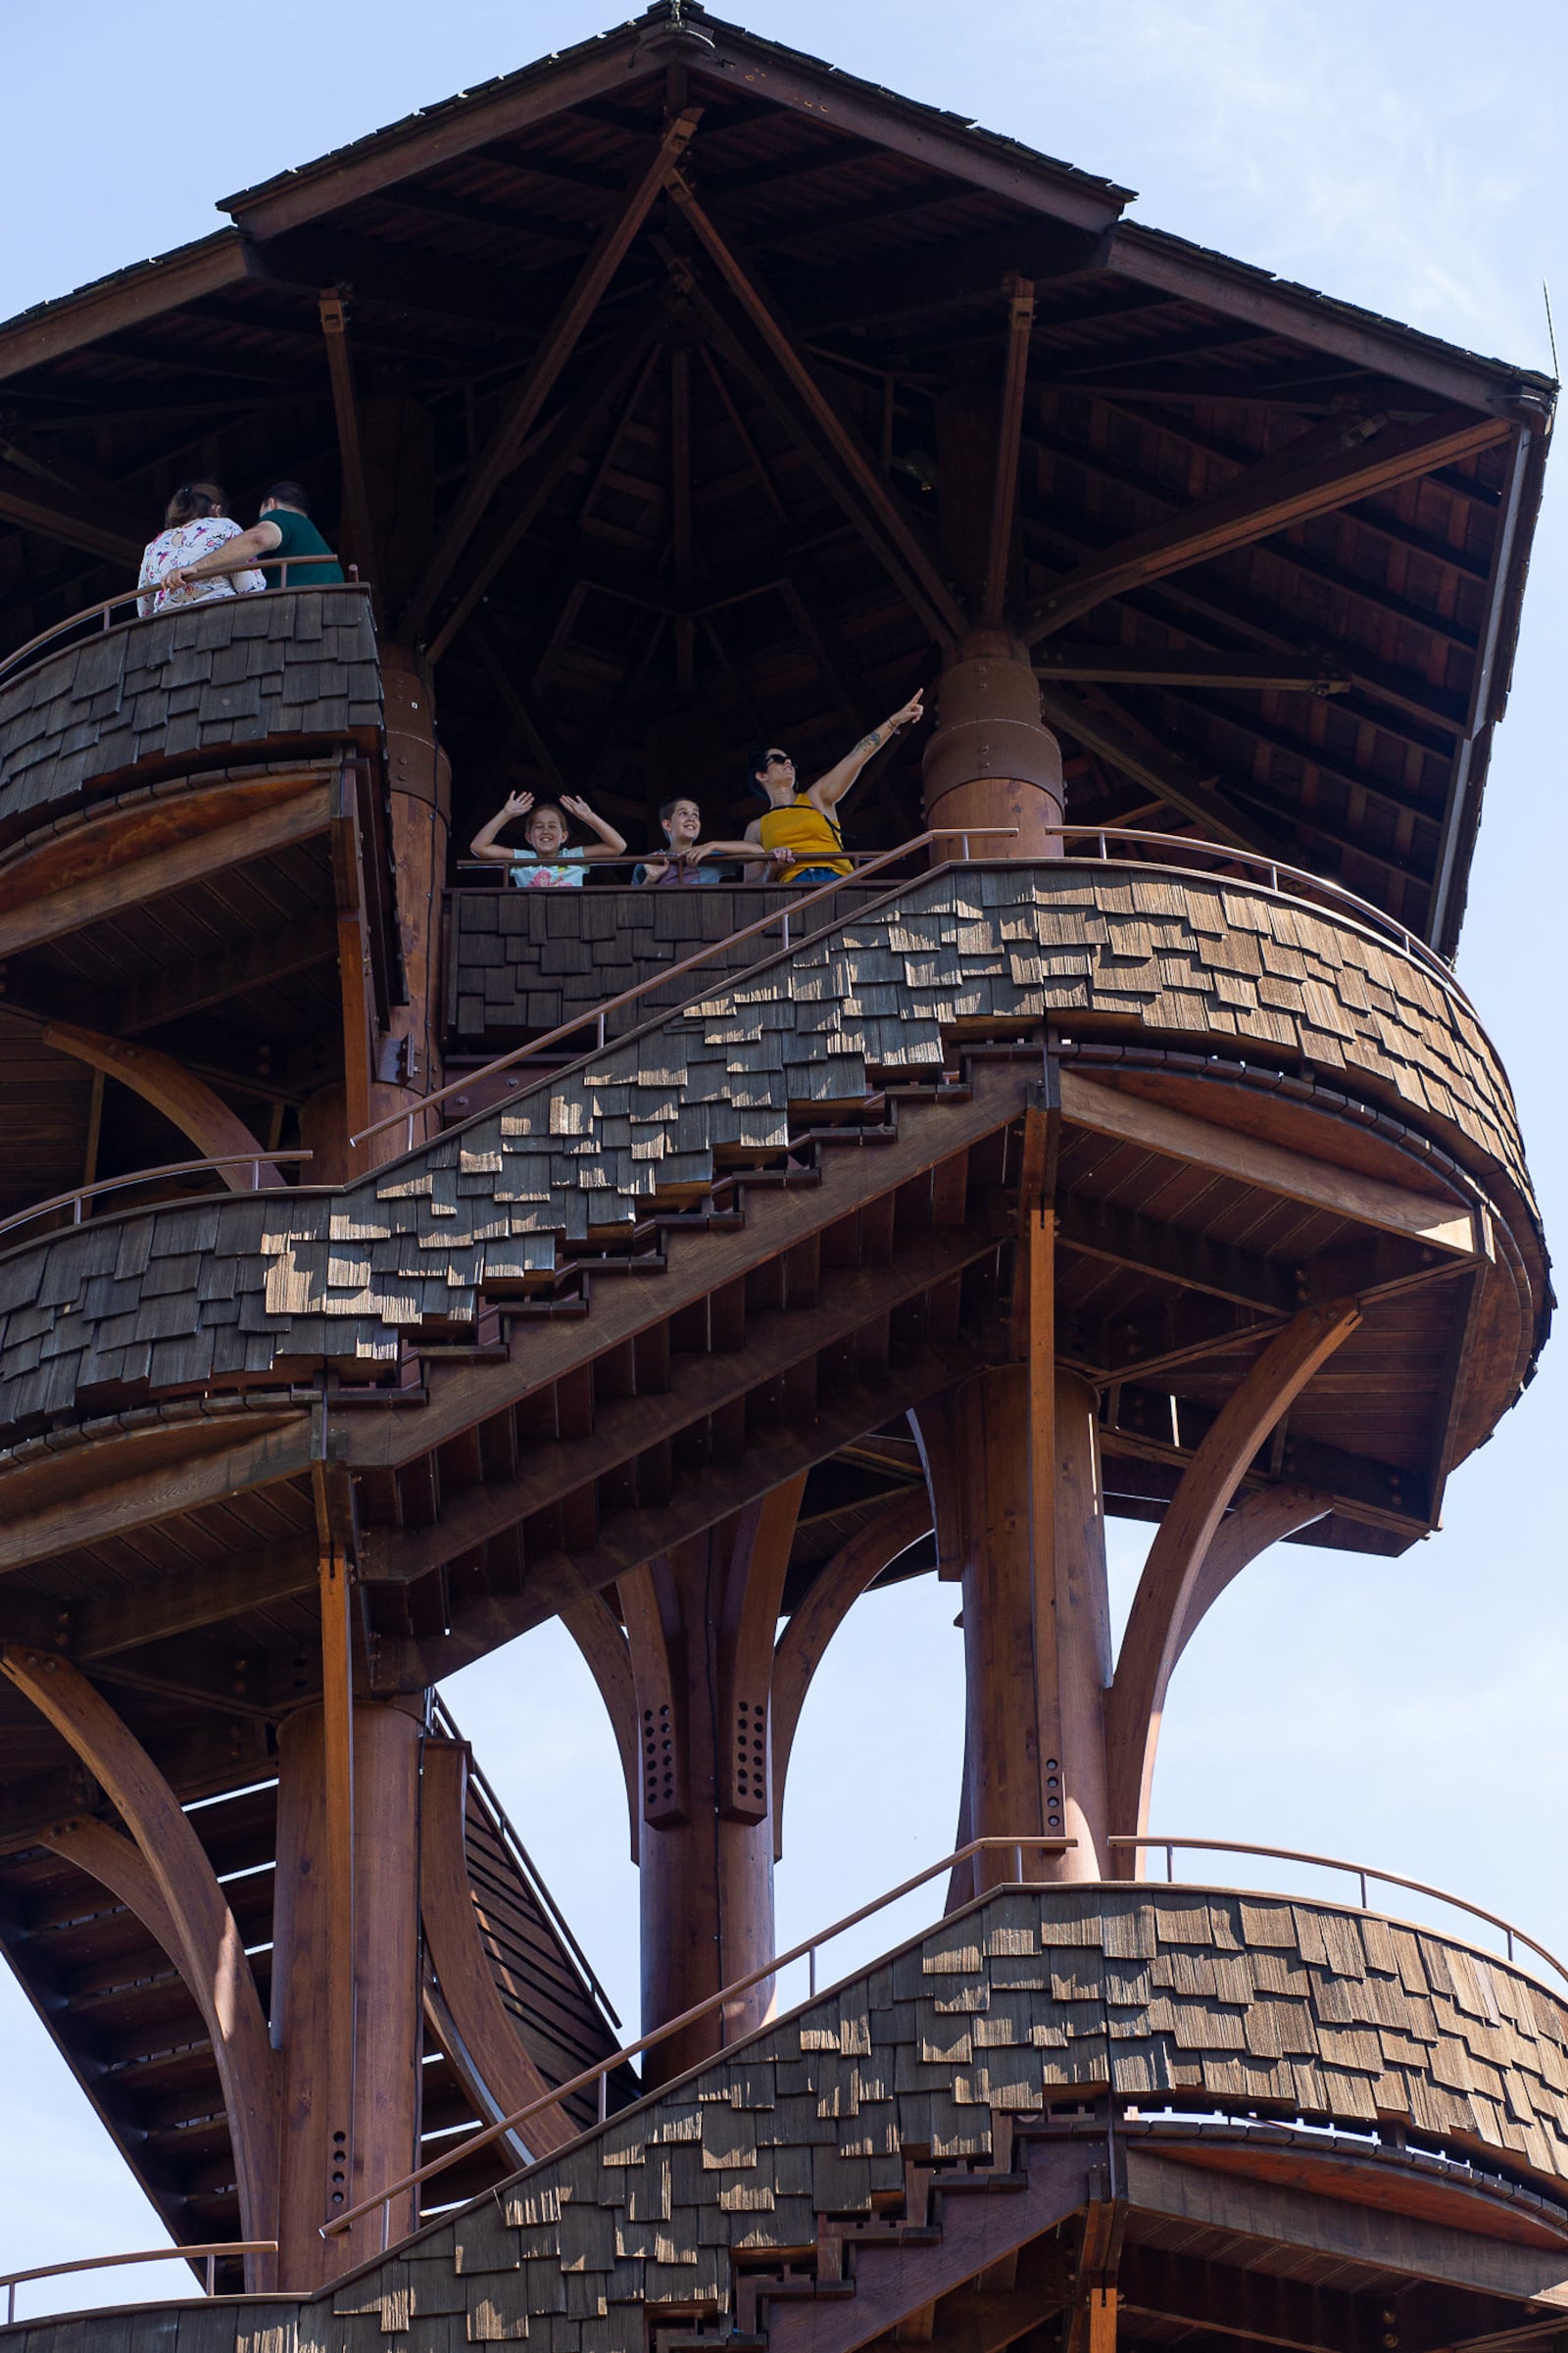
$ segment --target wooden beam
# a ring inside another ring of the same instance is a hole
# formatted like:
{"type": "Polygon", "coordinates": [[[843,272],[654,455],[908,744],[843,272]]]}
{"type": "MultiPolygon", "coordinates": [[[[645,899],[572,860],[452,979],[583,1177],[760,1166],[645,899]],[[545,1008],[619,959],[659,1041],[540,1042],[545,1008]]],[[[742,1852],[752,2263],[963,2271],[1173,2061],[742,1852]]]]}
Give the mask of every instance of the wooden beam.
{"type": "Polygon", "coordinates": [[[80,1664],[109,1659],[127,1651],[270,1608],[318,1590],[318,1552],[315,1541],[273,1544],[237,1553],[221,1563],[180,1568],[151,1584],[138,1583],[122,1593],[70,1605],[67,1631],[70,1655],[80,1664]]]}
{"type": "MultiPolygon", "coordinates": [[[[492,2126],[552,2089],[529,2053],[492,1976],[466,1855],[466,1806],[468,1802],[468,1749],[466,1742],[425,1739],[419,1796],[419,1916],[441,1996],[458,2044],[446,2054],[485,2123],[492,2126]]],[[[526,2122],[527,2161],[545,2157],[577,2137],[577,2126],[559,2108],[544,2108],[526,2122]]]]}
{"type": "Polygon", "coordinates": [[[131,986],[122,1000],[115,1027],[118,1036],[129,1037],[291,977],[333,958],[337,951],[336,922],[331,915],[308,916],[273,932],[259,935],[207,956],[189,958],[131,986]]]}
{"type": "Polygon", "coordinates": [[[642,1779],[642,1738],[629,1642],[618,1614],[602,1591],[564,1605],[559,1614],[580,1650],[604,1701],[617,1746],[628,1802],[631,1861],[639,1860],[642,1779]]]}
{"type": "Polygon", "coordinates": [[[54,890],[46,896],[0,909],[0,958],[17,955],[239,863],[266,857],[326,830],[330,814],[327,784],[313,779],[281,804],[141,856],[131,856],[104,870],[54,890]]]}
{"type": "Polygon", "coordinates": [[[974,302],[1006,291],[1009,279],[1057,280],[1092,269],[1102,242],[1097,232],[1037,220],[928,244],[907,253],[889,249],[874,263],[860,262],[830,270],[796,270],[776,278],[779,293],[804,338],[829,334],[840,327],[907,319],[960,302],[974,302]]]}
{"type": "MultiPolygon", "coordinates": [[[[815,1188],[752,1190],[745,1194],[745,1225],[726,1234],[667,1233],[664,1270],[657,1284],[602,1283],[592,1295],[593,1331],[603,1349],[636,1336],[744,1273],[941,1165],[1006,1124],[1025,1107],[1029,1081],[1019,1063],[977,1061],[969,1069],[970,1100],[962,1103],[902,1103],[896,1137],[873,1152],[825,1152],[823,1182],[815,1188]]],[[[514,1326],[506,1364],[431,1366],[427,1380],[428,1401],[417,1416],[360,1416],[337,1425],[346,1459],[357,1469],[404,1464],[578,1366],[584,1348],[577,1325],[514,1326]]]]}
{"type": "Polygon", "coordinates": [[[1070,1191],[1057,1201],[1058,1243],[1075,1253],[1266,1313],[1290,1315],[1300,1302],[1295,1265],[1123,1207],[1116,1202],[1070,1191]]]}
{"type": "Polygon", "coordinates": [[[142,1923],[185,1984],[200,2007],[203,1990],[173,1916],[143,1854],[128,1836],[90,1816],[78,1816],[51,1826],[37,1842],[96,1881],[142,1923]]]}
{"type": "Polygon", "coordinates": [[[1266,1347],[1215,1419],[1188,1468],[1157,1532],[1141,1576],[1106,1703],[1106,1754],[1111,1815],[1134,1833],[1146,1831],[1155,1752],[1168,1681],[1178,1656],[1179,1635],[1205,1553],[1237,1490],[1265,1439],[1324,1362],[1361,1322],[1359,1309],[1349,1301],[1302,1310],[1266,1347]]]}
{"type": "Polygon", "coordinates": [[[891,550],[923,619],[942,640],[961,637],[967,624],[961,608],[887,486],[877,467],[824,392],[785,321],[747,265],[722,237],[687,183],[675,172],[669,181],[671,194],[790,391],[859,512],[859,520],[871,522],[877,540],[891,550]]]}
{"type": "Polygon", "coordinates": [[[340,287],[334,287],[318,294],[318,309],[326,349],[340,460],[344,552],[373,584],[376,578],[374,532],[367,486],[351,358],[347,338],[348,310],[340,287]]]}
{"type": "Polygon", "coordinates": [[[761,1433],[735,1458],[684,1471],[670,1502],[626,1511],[576,1551],[542,1551],[528,1558],[521,1596],[491,1595],[453,1611],[449,1634],[423,1641],[378,1637],[372,1660],[373,1688],[388,1691],[421,1689],[602,1588],[638,1570],[656,1555],[696,1537],[839,1450],[841,1446],[977,1369],[981,1358],[966,1343],[909,1348],[896,1353],[885,1374],[875,1379],[837,1380],[817,1401],[816,1414],[761,1433]]]}
{"type": "Polygon", "coordinates": [[[1488,1238],[1478,1230],[1477,1214],[1455,1203],[1290,1150],[1062,1070],[1061,1079],[1062,1115],[1069,1123],[1196,1165],[1464,1257],[1490,1254],[1488,1238]]]}
{"type": "Polygon", "coordinates": [[[1285,855],[1285,845],[1222,795],[1218,772],[1204,772],[1183,753],[1101,695],[1092,700],[1071,686],[1054,684],[1046,672],[1041,683],[1041,712],[1053,726],[1067,730],[1083,747],[1111,760],[1129,779],[1150,789],[1200,826],[1208,838],[1271,857],[1285,855]]]}
{"type": "Polygon", "coordinates": [[[64,354],[145,322],[243,279],[252,270],[249,243],[228,225],[157,260],[117,272],[107,282],[45,304],[40,313],[24,314],[0,330],[0,380],[22,373],[64,354]]]}
{"type": "Polygon", "coordinates": [[[793,1612],[775,1647],[772,1671],[772,1766],[775,1854],[781,1856],[783,1801],[790,1755],[808,1691],[829,1643],[853,1606],[899,1554],[931,1529],[932,1505],[923,1482],[886,1504],[820,1568],[800,1606],[793,1612]]]}
{"type": "Polygon", "coordinates": [[[0,465],[0,519],[37,536],[63,543],[116,565],[133,577],[142,560],[142,547],[79,506],[65,491],[11,466],[0,465]]]}
{"type": "Polygon", "coordinates": [[[1340,666],[1320,658],[1202,651],[1186,647],[1169,649],[1047,642],[1034,650],[1034,667],[1043,681],[1291,692],[1336,695],[1349,691],[1351,679],[1340,666]]]}
{"type": "Polygon", "coordinates": [[[1008,321],[1006,351],[996,437],[995,473],[988,530],[986,565],[980,619],[982,628],[994,630],[1002,628],[1010,555],[1015,527],[1020,440],[1030,343],[1035,314],[1035,286],[1026,278],[1017,275],[1008,280],[1008,321]]]}
{"type": "Polygon", "coordinates": [[[1174,1621],[1171,1634],[1171,1667],[1172,1671],[1201,1621],[1231,1583],[1266,1548],[1326,1516],[1333,1508],[1332,1498],[1302,1486],[1289,1484],[1255,1491],[1233,1505],[1215,1529],[1174,1621]]]}
{"type": "Polygon", "coordinates": [[[226,1167],[216,1172],[229,1190],[277,1189],[285,1183],[281,1171],[247,1126],[204,1080],[197,1078],[172,1057],[154,1049],[67,1024],[51,1022],[43,1028],[41,1043],[111,1075],[154,1105],[189,1139],[197,1154],[216,1158],[238,1154],[254,1154],[253,1164],[226,1167]]]}
{"type": "MultiPolygon", "coordinates": [[[[86,1679],[58,1656],[9,1644],[0,1650],[0,1671],[45,1716],[106,1790],[125,1824],[155,1883],[185,1964],[211,2038],[227,2113],[243,2237],[275,2237],[279,2137],[277,2068],[241,1934],[189,1819],[144,1748],[86,1679]]],[[[247,2289],[270,2287],[276,2274],[270,2257],[246,2257],[247,2289]]]]}
{"type": "Polygon", "coordinates": [[[1436,418],[1395,425],[1380,417],[1336,418],[1247,468],[1232,482],[1171,517],[1122,540],[1079,566],[1025,613],[1021,635],[1033,644],[1106,601],[1182,569],[1219,557],[1326,513],[1386,492],[1411,479],[1473,455],[1506,438],[1512,429],[1506,419],[1447,410],[1436,418]]]}
{"type": "Polygon", "coordinates": [[[807,1481],[804,1470],[777,1485],[742,1512],[731,1545],[718,1628],[717,1656],[720,1700],[715,1730],[717,1803],[726,1819],[764,1822],[772,1803],[771,1740],[773,1650],[787,1574],[807,1481]]]}
{"type": "Polygon", "coordinates": [[[495,577],[558,485],[596,433],[612,416],[618,424],[636,407],[642,379],[658,351],[652,329],[646,328],[615,344],[592,365],[564,407],[535,437],[532,448],[523,454],[468,549],[461,587],[430,639],[426,658],[432,664],[440,660],[466,625],[495,577]]]}
{"type": "Polygon", "coordinates": [[[362,1572],[369,1581],[410,1582],[510,1530],[652,1446],[667,1442],[731,1402],[808,1361],[935,1285],[949,1280],[996,1247],[994,1238],[984,1227],[909,1232],[889,1266],[835,1270],[815,1306],[752,1314],[743,1348],[673,1359],[668,1391],[597,1401],[591,1436],[530,1444],[522,1477],[469,1489],[448,1500],[433,1526],[365,1530],[362,1537],[362,1572]]]}
{"type": "MultiPolygon", "coordinates": [[[[344,1077],[344,1136],[355,1136],[369,1124],[378,1019],[365,895],[364,857],[354,771],[346,762],[332,785],[330,828],[336,920],[337,956],[344,1077]]],[[[368,1152],[363,1147],[347,1147],[349,1169],[357,1171],[369,1164],[368,1152]]]]}
{"type": "Polygon", "coordinates": [[[400,635],[415,642],[501,483],[514,467],[525,438],[665,182],[668,173],[695,133],[702,109],[687,109],[664,127],[653,154],[603,229],[561,309],[532,359],[518,391],[509,402],[462,488],[426,568],[401,617],[400,635]]]}
{"type": "Polygon", "coordinates": [[[32,1465],[0,1481],[0,1573],[118,1538],[131,1530],[307,1473],[312,1462],[310,1415],[299,1413],[233,1417],[247,1434],[236,1439],[229,1421],[148,1433],[146,1438],[103,1445],[92,1452],[95,1480],[89,1487],[79,1473],[83,1456],[67,1455],[54,1462],[32,1465]]]}
{"type": "Polygon", "coordinates": [[[1074,2146],[1024,2144],[1025,2187],[1003,2192],[984,2189],[946,2202],[941,2232],[933,2244],[862,2245],[856,2249],[854,2296],[843,2299],[777,2300],[766,2306],[768,2353],[851,2353],[893,2330],[924,2306],[972,2282],[983,2270],[1055,2229],[1087,2203],[1095,2153],[1083,2142],[1074,2146]]]}
{"type": "MultiPolygon", "coordinates": [[[[1308,1488],[1325,1498],[1329,1510],[1398,1539],[1402,1547],[1431,1531],[1432,1522],[1425,1475],[1291,1431],[1287,1422],[1276,1471],[1250,1465],[1245,1482],[1250,1488],[1284,1483],[1308,1488]]],[[[1212,1410],[1186,1397],[1174,1400],[1169,1387],[1142,1388],[1132,1383],[1118,1386],[1115,1422],[1101,1426],[1102,1448],[1104,1456],[1162,1464],[1179,1474],[1186,1472],[1215,1417],[1212,1410]],[[1177,1444],[1172,1433],[1173,1404],[1186,1443],[1177,1444]]]]}

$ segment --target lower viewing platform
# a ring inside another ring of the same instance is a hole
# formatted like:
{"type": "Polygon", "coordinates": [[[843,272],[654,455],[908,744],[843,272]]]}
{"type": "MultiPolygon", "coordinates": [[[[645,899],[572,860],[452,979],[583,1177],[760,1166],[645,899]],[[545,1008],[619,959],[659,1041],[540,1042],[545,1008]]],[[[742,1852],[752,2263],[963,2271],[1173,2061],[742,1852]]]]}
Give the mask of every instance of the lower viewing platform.
{"type": "Polygon", "coordinates": [[[1208,1885],[1004,1886],[358,2269],[317,2297],[267,2295],[16,2324],[10,2339],[35,2353],[116,2353],[153,2328],[172,2353],[367,2352],[390,2334],[417,2349],[524,2337],[557,2353],[624,2353],[674,2341],[846,2353],[867,2343],[1066,2341],[1091,2322],[1152,2346],[1208,2333],[1348,2353],[1364,2346],[1432,2347],[1536,2328],[1568,2310],[1568,1999],[1523,1969],[1472,1944],[1361,1908],[1208,1885]]]}

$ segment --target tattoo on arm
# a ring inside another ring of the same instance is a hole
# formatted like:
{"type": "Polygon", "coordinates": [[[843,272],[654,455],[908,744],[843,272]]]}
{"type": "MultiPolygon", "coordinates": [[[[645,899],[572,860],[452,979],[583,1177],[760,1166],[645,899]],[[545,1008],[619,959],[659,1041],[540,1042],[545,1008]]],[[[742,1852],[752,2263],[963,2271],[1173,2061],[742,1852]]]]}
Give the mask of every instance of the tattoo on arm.
{"type": "Polygon", "coordinates": [[[884,729],[877,727],[861,738],[855,750],[861,752],[872,753],[879,749],[885,739],[884,729]]]}

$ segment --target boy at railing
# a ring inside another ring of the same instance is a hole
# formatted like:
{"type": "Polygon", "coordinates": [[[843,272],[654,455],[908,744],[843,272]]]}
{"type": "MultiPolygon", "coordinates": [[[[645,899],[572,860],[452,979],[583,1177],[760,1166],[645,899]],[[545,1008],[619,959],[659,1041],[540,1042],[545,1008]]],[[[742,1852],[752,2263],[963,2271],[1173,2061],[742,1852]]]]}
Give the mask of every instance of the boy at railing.
{"type": "MultiPolygon", "coordinates": [[[[715,863],[706,862],[726,859],[756,860],[757,845],[747,840],[699,840],[702,819],[699,805],[688,797],[676,797],[662,804],[658,814],[666,844],[666,854],[654,853],[632,872],[633,883],[660,886],[693,886],[716,883],[721,879],[715,863]]],[[[773,879],[789,864],[792,853],[778,848],[770,854],[773,879]]]]}
{"type": "Polygon", "coordinates": [[[564,796],[561,802],[539,802],[528,792],[514,792],[470,841],[470,854],[480,861],[506,864],[512,884],[519,888],[581,888],[588,864],[623,857],[626,840],[579,796],[564,796]],[[525,852],[501,846],[495,837],[514,817],[524,817],[525,852]],[[586,848],[570,843],[570,819],[574,817],[599,836],[599,846],[586,848]]]}

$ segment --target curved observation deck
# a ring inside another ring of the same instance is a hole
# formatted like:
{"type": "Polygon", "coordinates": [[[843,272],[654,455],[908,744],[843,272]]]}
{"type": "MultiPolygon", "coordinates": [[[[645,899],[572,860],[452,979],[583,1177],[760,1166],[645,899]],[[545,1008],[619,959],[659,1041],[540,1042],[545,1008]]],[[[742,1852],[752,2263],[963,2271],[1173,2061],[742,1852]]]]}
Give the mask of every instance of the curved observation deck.
{"type": "MultiPolygon", "coordinates": [[[[1121,1181],[1132,1157],[1192,1167],[1218,1153],[1207,1185],[1283,1189],[1275,1234],[1253,1227],[1252,1255],[1279,1253],[1276,1272],[1358,1235],[1433,1256],[1458,1252],[1482,1293],[1458,1415],[1461,1453],[1493,1425],[1529,1368],[1544,1314],[1544,1255],[1510,1092],[1493,1048],[1458,987],[1377,920],[1247,878],[1074,858],[937,869],[547,1079],[519,1080],[515,1094],[356,1184],[133,1211],[17,1247],[0,1259],[0,1415],[9,1428],[127,1398],[289,1378],[324,1363],[364,1379],[391,1373],[412,1348],[477,1332],[487,1306],[540,1291],[586,1251],[650,1246],[659,1220],[706,1201],[727,1173],[781,1164],[807,1120],[858,1120],[890,1086],[937,1103],[968,1064],[1010,1056],[1010,1078],[988,1081],[1010,1118],[1023,1107],[1049,1041],[1062,1073],[1068,1185],[1088,1204],[1064,1230],[1093,1253],[1096,1214],[1150,1212],[1152,1197],[1121,1181]]],[[[1242,1237],[1210,1216],[1203,1238],[1230,1245],[1242,1237]]]]}
{"type": "Polygon", "coordinates": [[[246,596],[213,598],[142,618],[125,597],[72,619],[0,663],[0,846],[36,832],[91,798],[172,776],[294,757],[330,742],[374,747],[382,722],[381,682],[368,589],[354,583],[325,587],[293,586],[246,596]]]}
{"type": "MultiPolygon", "coordinates": [[[[1123,2223],[1103,2272],[1119,2288],[1126,2340],[1165,2342],[1171,2322],[1202,2327],[1201,2287],[1231,2331],[1282,2334],[1293,2279],[1323,2329],[1322,2284],[1332,2275],[1332,2319],[1388,2331],[1406,2295],[1458,2298],[1475,2333],[1552,2322],[1568,2296],[1568,2002],[1526,1972],[1455,1938],[1351,1906],[1200,1885],[1000,1888],[368,2263],[318,2299],[246,2296],[168,2312],[180,2348],[220,2353],[256,2341],[373,2347],[392,2324],[414,2349],[446,2345],[455,2311],[471,2338],[544,2334],[560,2353],[635,2343],[661,2322],[767,2346],[854,2346],[953,2296],[950,2313],[1015,2260],[1020,2327],[1071,2307],[1075,2273],[1059,2259],[1116,2204],[1123,2223]]],[[[27,2352],[97,2353],[122,2341],[122,2315],[17,2324],[27,2352]]],[[[1355,2329],[1284,2341],[1377,2342],[1355,2329]]]]}

